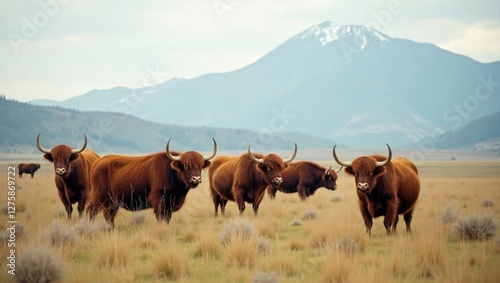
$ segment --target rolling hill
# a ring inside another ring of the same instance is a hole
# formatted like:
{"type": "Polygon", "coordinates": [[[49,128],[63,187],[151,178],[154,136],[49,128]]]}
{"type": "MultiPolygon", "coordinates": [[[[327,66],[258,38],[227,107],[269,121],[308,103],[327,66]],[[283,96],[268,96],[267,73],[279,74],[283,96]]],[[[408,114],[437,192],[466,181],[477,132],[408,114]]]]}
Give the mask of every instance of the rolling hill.
{"type": "Polygon", "coordinates": [[[155,152],[164,150],[168,139],[172,139],[171,146],[172,150],[184,151],[188,150],[211,151],[213,145],[211,141],[212,137],[216,139],[220,150],[240,152],[244,152],[250,143],[255,150],[293,150],[293,143],[297,143],[300,149],[315,148],[332,148],[332,141],[292,132],[288,133],[256,132],[245,129],[230,129],[207,127],[203,126],[193,127],[160,124],[139,119],[133,116],[117,113],[92,111],[88,112],[73,110],[50,106],[39,106],[7,99],[0,95],[0,152],[9,153],[38,153],[35,143],[37,135],[41,133],[41,143],[43,147],[50,148],[57,144],[63,143],[76,147],[80,147],[83,141],[83,132],[88,136],[90,148],[100,153],[144,153],[155,152]]]}

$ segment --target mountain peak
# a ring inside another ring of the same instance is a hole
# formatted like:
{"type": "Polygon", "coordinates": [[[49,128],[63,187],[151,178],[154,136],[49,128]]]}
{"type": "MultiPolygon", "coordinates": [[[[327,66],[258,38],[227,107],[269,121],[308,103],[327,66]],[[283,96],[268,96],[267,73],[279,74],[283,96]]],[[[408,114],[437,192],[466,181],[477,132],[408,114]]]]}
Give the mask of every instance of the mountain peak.
{"type": "Polygon", "coordinates": [[[308,41],[308,45],[310,45],[314,42],[319,43],[322,47],[336,41],[346,39],[355,43],[361,49],[365,48],[368,43],[372,42],[380,44],[384,42],[390,42],[391,38],[371,28],[357,25],[341,25],[330,21],[326,21],[318,25],[314,25],[298,35],[299,40],[308,41]]]}

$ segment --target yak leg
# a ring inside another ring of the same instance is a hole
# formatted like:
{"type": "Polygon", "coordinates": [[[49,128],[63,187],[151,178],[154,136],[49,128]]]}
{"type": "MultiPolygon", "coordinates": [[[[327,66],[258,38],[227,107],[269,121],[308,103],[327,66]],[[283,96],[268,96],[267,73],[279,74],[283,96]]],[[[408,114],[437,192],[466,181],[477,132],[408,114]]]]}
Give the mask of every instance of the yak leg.
{"type": "Polygon", "coordinates": [[[264,197],[264,191],[262,191],[259,197],[259,194],[255,200],[254,198],[253,206],[254,216],[256,216],[258,215],[258,211],[260,204],[262,201],[264,197]]]}
{"type": "Polygon", "coordinates": [[[58,193],[60,198],[62,202],[65,207],[65,209],[67,213],[67,219],[71,219],[71,215],[72,215],[73,208],[71,204],[67,199],[65,194],[64,191],[58,190],[58,193]]]}
{"type": "Polygon", "coordinates": [[[77,209],[79,214],[79,218],[82,218],[84,210],[85,210],[86,200],[86,198],[83,194],[78,202],[78,204],[77,209]]]}
{"type": "Polygon", "coordinates": [[[275,199],[276,195],[277,189],[272,186],[268,186],[267,189],[268,194],[271,199],[275,199]]]}
{"type": "Polygon", "coordinates": [[[236,204],[237,203],[239,209],[239,213],[240,217],[244,212],[245,208],[245,202],[243,193],[234,194],[234,192],[244,192],[245,190],[245,189],[241,187],[237,187],[236,190],[233,186],[233,191],[232,189],[234,196],[236,204]]]}
{"type": "Polygon", "coordinates": [[[392,225],[392,233],[394,233],[395,235],[397,226],[399,220],[399,216],[397,214],[396,217],[392,225]]]}
{"type": "Polygon", "coordinates": [[[297,188],[297,191],[301,200],[301,201],[305,201],[308,196],[308,187],[303,185],[299,185],[297,188]]]}
{"type": "Polygon", "coordinates": [[[361,202],[359,202],[359,205],[362,216],[363,217],[366,229],[366,233],[370,236],[371,236],[371,229],[373,225],[373,221],[371,216],[369,212],[367,207],[361,202]]]}
{"type": "Polygon", "coordinates": [[[228,200],[221,198],[220,203],[221,211],[221,215],[224,216],[225,214],[225,208],[228,201],[228,200]]]}
{"type": "Polygon", "coordinates": [[[413,213],[413,209],[412,209],[403,215],[406,225],[406,229],[407,233],[411,233],[411,222],[413,213]]]}
{"type": "Polygon", "coordinates": [[[215,217],[219,216],[218,215],[218,211],[219,205],[221,208],[221,213],[223,217],[224,215],[224,208],[225,204],[223,204],[223,201],[220,195],[215,193],[212,196],[213,201],[215,210],[215,217]]]}
{"type": "Polygon", "coordinates": [[[387,204],[386,212],[384,218],[384,225],[386,229],[387,235],[391,235],[391,227],[396,220],[398,216],[397,208],[398,206],[398,200],[396,197],[394,197],[387,199],[386,205],[387,204]]]}
{"type": "Polygon", "coordinates": [[[116,206],[112,204],[105,207],[104,212],[104,216],[105,220],[112,226],[113,230],[115,226],[114,222],[114,219],[118,211],[118,207],[116,207],[116,206]]]}

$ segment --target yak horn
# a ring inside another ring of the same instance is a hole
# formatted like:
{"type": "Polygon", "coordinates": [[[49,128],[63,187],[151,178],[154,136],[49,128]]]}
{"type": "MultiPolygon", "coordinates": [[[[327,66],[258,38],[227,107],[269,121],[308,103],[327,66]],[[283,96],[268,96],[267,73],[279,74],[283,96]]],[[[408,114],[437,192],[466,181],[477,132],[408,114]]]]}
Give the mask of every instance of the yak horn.
{"type": "Polygon", "coordinates": [[[210,155],[209,156],[205,156],[203,157],[205,161],[207,161],[213,158],[214,157],[215,157],[217,150],[217,144],[214,138],[212,138],[214,145],[213,153],[210,155]]]}
{"type": "Polygon", "coordinates": [[[379,167],[387,165],[391,160],[392,158],[392,151],[389,145],[386,143],[387,148],[388,146],[389,155],[388,153],[388,158],[384,161],[376,162],[376,167],[379,167]]]}
{"type": "Polygon", "coordinates": [[[336,150],[336,144],[333,148],[333,156],[336,162],[340,165],[347,167],[352,165],[352,161],[348,162],[340,160],[337,156],[336,153],[335,148],[336,150]]]}
{"type": "Polygon", "coordinates": [[[169,139],[166,146],[166,154],[169,159],[173,161],[180,161],[180,156],[173,156],[170,152],[169,147],[170,139],[169,139]]]}
{"type": "Polygon", "coordinates": [[[39,138],[41,134],[41,133],[37,136],[36,143],[37,147],[39,150],[40,151],[43,153],[51,154],[51,149],[49,150],[44,148],[40,145],[39,138]]]}
{"type": "Polygon", "coordinates": [[[326,169],[324,174],[328,176],[331,175],[330,172],[330,171],[332,167],[331,165],[328,169],[326,169]]]}
{"type": "Polygon", "coordinates": [[[343,166],[341,166],[338,170],[334,171],[337,173],[341,172],[341,171],[343,168],[343,166]]]}
{"type": "Polygon", "coordinates": [[[85,151],[85,149],[87,145],[87,138],[85,134],[84,135],[84,142],[83,146],[79,149],[72,149],[72,154],[74,154],[82,152],[84,149],[85,151]]]}
{"type": "Polygon", "coordinates": [[[285,163],[285,164],[291,162],[295,157],[297,153],[297,145],[295,142],[295,146],[294,151],[291,157],[285,160],[282,161],[285,163]]]}
{"type": "Polygon", "coordinates": [[[251,150],[251,146],[249,144],[248,149],[248,153],[250,158],[255,162],[259,163],[264,164],[264,160],[263,159],[257,158],[252,154],[251,150]]]}

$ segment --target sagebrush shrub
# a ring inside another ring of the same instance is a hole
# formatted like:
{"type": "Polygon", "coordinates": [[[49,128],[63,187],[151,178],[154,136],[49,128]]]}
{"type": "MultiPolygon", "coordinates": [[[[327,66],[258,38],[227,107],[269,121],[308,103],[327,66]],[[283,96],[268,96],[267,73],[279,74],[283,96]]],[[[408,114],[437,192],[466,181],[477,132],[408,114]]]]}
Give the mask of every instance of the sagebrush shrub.
{"type": "Polygon", "coordinates": [[[347,255],[349,256],[353,256],[355,252],[359,251],[359,244],[353,239],[348,235],[343,235],[342,237],[335,240],[330,246],[332,249],[343,252],[347,255]]]}
{"type": "Polygon", "coordinates": [[[490,199],[484,199],[482,202],[482,206],[485,207],[492,207],[494,204],[492,200],[490,199]]]}
{"type": "Polygon", "coordinates": [[[467,217],[458,219],[453,228],[454,233],[464,240],[483,240],[488,239],[494,236],[495,231],[497,227],[496,221],[491,214],[480,215],[473,213],[467,217]]]}
{"type": "Polygon", "coordinates": [[[62,261],[59,256],[50,249],[43,246],[33,246],[25,248],[21,251],[16,265],[16,270],[15,281],[22,283],[39,283],[48,282],[52,283],[61,282],[65,274],[65,268],[62,261]]]}
{"type": "Polygon", "coordinates": [[[459,212],[458,208],[455,213],[454,211],[453,213],[451,205],[448,203],[445,209],[442,213],[440,218],[442,223],[445,224],[452,224],[456,222],[459,218],[459,212]]]}
{"type": "Polygon", "coordinates": [[[89,219],[85,217],[76,222],[73,227],[73,230],[79,235],[86,238],[92,238],[94,237],[98,234],[105,231],[110,231],[112,228],[110,224],[103,222],[93,222],[89,220],[89,219]]]}
{"type": "Polygon", "coordinates": [[[301,226],[302,224],[301,220],[299,219],[295,219],[290,222],[290,226],[301,226]]]}
{"type": "Polygon", "coordinates": [[[308,210],[304,212],[302,216],[302,220],[306,220],[315,219],[317,217],[316,212],[312,209],[308,209],[308,210]]]}
{"type": "Polygon", "coordinates": [[[220,236],[220,242],[223,246],[227,246],[231,241],[233,237],[241,237],[242,240],[248,240],[255,236],[256,232],[254,227],[248,220],[244,219],[233,219],[226,223],[223,230],[220,236]]]}
{"type": "Polygon", "coordinates": [[[255,283],[276,283],[280,282],[276,274],[276,272],[266,273],[261,272],[257,272],[252,278],[252,282],[255,283]]]}
{"type": "Polygon", "coordinates": [[[78,235],[71,229],[60,221],[58,220],[54,220],[51,225],[47,232],[49,238],[52,245],[70,245],[68,246],[76,245],[78,241],[78,235]]]}

